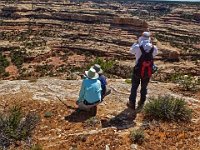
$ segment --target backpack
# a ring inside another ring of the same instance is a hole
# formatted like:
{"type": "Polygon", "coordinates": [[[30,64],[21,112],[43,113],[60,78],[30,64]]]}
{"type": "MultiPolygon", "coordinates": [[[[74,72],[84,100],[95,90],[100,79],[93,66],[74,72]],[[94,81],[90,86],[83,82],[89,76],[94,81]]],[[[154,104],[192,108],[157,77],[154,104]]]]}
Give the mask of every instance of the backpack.
{"type": "Polygon", "coordinates": [[[138,61],[137,65],[135,67],[134,71],[136,75],[142,78],[150,78],[152,76],[153,72],[152,73],[153,67],[153,55],[152,55],[154,50],[154,46],[152,46],[151,50],[148,52],[145,51],[143,47],[144,46],[140,46],[140,51],[141,49],[142,54],[138,61]]]}

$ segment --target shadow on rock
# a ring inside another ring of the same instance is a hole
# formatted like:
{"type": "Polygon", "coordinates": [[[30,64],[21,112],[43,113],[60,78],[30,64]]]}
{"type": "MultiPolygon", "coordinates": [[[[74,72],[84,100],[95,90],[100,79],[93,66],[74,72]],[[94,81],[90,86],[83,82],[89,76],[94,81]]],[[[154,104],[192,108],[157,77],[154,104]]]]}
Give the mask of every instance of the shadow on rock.
{"type": "Polygon", "coordinates": [[[115,127],[119,130],[127,129],[131,127],[135,126],[136,122],[135,124],[134,120],[136,117],[136,112],[135,112],[131,109],[130,108],[126,108],[126,109],[121,112],[121,113],[114,117],[108,120],[101,120],[102,126],[103,128],[110,127],[115,127]]]}
{"type": "Polygon", "coordinates": [[[65,120],[66,120],[70,122],[83,122],[88,119],[95,116],[96,115],[89,111],[87,112],[88,111],[83,111],[78,109],[76,110],[69,115],[67,116],[65,116],[65,120]]]}

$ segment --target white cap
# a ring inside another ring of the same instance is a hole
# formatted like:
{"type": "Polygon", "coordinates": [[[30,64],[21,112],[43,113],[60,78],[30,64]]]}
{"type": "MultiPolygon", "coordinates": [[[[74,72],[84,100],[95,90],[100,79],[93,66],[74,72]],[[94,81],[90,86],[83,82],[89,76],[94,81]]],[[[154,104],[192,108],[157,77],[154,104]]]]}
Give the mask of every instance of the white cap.
{"type": "Polygon", "coordinates": [[[146,38],[150,37],[151,33],[150,35],[150,32],[143,32],[142,35],[144,37],[148,37],[146,38]]]}

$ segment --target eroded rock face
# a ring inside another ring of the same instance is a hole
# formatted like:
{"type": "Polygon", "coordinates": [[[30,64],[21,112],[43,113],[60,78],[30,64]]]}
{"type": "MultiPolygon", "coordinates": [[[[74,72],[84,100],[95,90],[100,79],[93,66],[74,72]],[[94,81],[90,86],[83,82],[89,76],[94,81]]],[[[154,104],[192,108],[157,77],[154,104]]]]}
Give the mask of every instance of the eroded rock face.
{"type": "MultiPolygon", "coordinates": [[[[10,63],[10,65],[16,65],[19,73],[19,79],[28,78],[34,76],[40,77],[45,76],[55,76],[63,78],[70,76],[67,71],[74,72],[83,72],[93,60],[100,57],[106,61],[110,60],[121,61],[121,65],[115,65],[110,72],[118,77],[129,77],[132,70],[128,70],[134,63],[134,57],[129,52],[130,46],[135,42],[142,32],[149,29],[163,46],[159,47],[159,55],[155,58],[161,61],[161,65],[163,60],[170,60],[177,61],[181,59],[189,59],[187,58],[197,59],[199,55],[198,51],[199,47],[198,40],[200,35],[198,21],[199,11],[192,12],[200,6],[190,5],[178,5],[168,4],[164,5],[159,3],[135,3],[101,2],[89,1],[79,2],[75,1],[71,2],[64,2],[52,0],[50,1],[37,1],[37,3],[30,1],[20,1],[13,3],[0,2],[0,15],[2,18],[0,22],[0,51],[7,53],[6,58],[10,63]],[[17,51],[22,51],[26,54],[19,55],[19,59],[12,58],[17,51]],[[193,17],[192,21],[188,19],[188,15],[193,17]],[[55,63],[55,59],[63,63],[55,63]]],[[[4,72],[0,77],[3,78],[4,72]]]]}

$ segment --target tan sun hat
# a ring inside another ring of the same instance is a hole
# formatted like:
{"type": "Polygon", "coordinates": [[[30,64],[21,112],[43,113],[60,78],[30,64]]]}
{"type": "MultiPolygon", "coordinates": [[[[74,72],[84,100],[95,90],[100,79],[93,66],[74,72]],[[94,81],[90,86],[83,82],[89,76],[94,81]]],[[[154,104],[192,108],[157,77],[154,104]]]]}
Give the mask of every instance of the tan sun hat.
{"type": "Polygon", "coordinates": [[[100,65],[96,64],[91,68],[95,69],[98,74],[102,74],[103,72],[103,70],[102,70],[100,65]]]}
{"type": "Polygon", "coordinates": [[[98,79],[99,75],[98,74],[94,68],[91,68],[87,71],[85,71],[85,75],[86,74],[88,78],[93,79],[98,79]]]}

